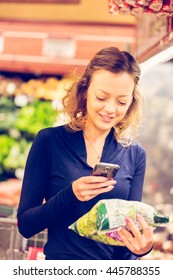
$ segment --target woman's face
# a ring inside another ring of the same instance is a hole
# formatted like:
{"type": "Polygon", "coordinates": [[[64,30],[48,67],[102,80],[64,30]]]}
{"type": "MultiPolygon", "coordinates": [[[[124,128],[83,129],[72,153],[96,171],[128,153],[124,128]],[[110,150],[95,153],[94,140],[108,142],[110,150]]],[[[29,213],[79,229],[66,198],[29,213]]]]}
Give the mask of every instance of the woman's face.
{"type": "Polygon", "coordinates": [[[135,85],[133,78],[129,74],[125,72],[119,73],[114,73],[104,70],[98,70],[93,74],[90,85],[88,89],[86,94],[87,122],[86,124],[98,130],[108,131],[114,126],[118,124],[125,116],[128,109],[131,104],[133,97],[133,92],[135,85]]]}

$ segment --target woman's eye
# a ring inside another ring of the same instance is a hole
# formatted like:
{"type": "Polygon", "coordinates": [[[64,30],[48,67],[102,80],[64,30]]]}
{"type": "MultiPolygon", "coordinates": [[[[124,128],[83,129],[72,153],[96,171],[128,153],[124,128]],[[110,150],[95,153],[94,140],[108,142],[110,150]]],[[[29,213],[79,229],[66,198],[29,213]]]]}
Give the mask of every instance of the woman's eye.
{"type": "Polygon", "coordinates": [[[96,96],[97,99],[101,101],[105,101],[107,99],[103,97],[96,96]]]}
{"type": "Polygon", "coordinates": [[[123,106],[124,105],[126,105],[126,102],[118,101],[119,104],[123,106]]]}

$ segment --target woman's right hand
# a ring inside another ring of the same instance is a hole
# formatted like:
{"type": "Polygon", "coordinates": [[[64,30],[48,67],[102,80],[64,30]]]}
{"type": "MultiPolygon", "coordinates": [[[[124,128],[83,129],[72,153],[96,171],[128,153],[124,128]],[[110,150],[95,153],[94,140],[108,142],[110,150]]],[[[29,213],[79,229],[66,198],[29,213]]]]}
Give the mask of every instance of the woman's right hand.
{"type": "Polygon", "coordinates": [[[85,177],[81,177],[72,183],[72,188],[74,193],[78,200],[83,201],[87,201],[95,197],[100,194],[111,191],[116,183],[116,181],[112,179],[108,179],[108,178],[101,176],[87,176],[85,177]]]}

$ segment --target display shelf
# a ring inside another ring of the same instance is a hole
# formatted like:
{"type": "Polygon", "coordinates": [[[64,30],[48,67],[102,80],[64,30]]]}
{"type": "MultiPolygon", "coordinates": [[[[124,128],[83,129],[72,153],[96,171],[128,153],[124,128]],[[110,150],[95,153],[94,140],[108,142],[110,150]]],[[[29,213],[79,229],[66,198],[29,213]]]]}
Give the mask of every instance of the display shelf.
{"type": "Polygon", "coordinates": [[[127,25],[123,24],[116,24],[78,23],[46,22],[9,21],[0,21],[0,70],[6,71],[31,73],[42,74],[46,73],[49,74],[63,75],[72,73],[76,68],[82,72],[92,56],[100,49],[111,45],[126,50],[130,51],[135,54],[136,48],[135,36],[136,34],[136,26],[131,24],[127,25]]]}

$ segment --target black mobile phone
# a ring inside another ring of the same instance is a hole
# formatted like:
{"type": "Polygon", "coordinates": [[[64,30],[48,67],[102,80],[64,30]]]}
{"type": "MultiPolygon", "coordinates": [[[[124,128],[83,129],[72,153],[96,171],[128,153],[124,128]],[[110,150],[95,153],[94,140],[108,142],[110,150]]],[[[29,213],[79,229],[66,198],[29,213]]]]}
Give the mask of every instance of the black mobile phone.
{"type": "Polygon", "coordinates": [[[118,164],[105,163],[101,162],[97,164],[96,164],[91,173],[91,175],[99,176],[103,176],[109,178],[113,178],[116,174],[120,167],[118,164]]]}

